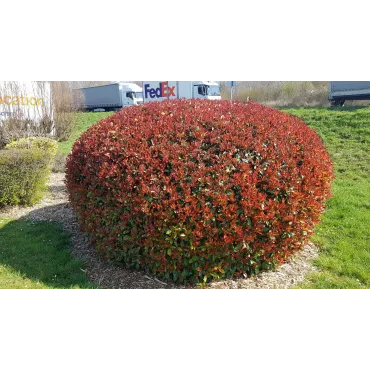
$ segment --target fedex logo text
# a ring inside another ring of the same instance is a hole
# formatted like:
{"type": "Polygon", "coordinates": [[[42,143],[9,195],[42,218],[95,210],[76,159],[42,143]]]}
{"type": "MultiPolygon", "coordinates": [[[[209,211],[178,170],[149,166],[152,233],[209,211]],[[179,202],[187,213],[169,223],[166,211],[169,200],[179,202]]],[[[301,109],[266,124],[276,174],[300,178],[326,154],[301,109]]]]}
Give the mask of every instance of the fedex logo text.
{"type": "Polygon", "coordinates": [[[176,96],[174,91],[176,86],[168,86],[168,82],[160,82],[159,87],[155,89],[150,87],[150,84],[145,84],[144,87],[145,98],[148,98],[148,94],[151,98],[159,98],[164,97],[168,98],[172,96],[176,96]]]}

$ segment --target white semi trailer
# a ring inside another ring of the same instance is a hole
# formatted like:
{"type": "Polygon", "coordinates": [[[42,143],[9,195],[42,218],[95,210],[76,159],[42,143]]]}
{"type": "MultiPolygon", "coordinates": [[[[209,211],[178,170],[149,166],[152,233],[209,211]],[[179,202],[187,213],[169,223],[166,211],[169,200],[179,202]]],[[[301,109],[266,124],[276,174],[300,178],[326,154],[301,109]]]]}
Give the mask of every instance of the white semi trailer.
{"type": "Polygon", "coordinates": [[[0,123],[10,119],[15,119],[28,120],[36,122],[46,118],[53,119],[53,106],[51,98],[51,87],[50,82],[44,81],[0,81],[0,123]]]}
{"type": "Polygon", "coordinates": [[[329,100],[332,106],[344,105],[345,101],[350,100],[370,100],[370,81],[331,81],[329,85],[329,100]]]}
{"type": "Polygon", "coordinates": [[[168,99],[178,99],[182,98],[193,99],[200,99],[219,100],[221,99],[220,90],[218,83],[211,81],[143,81],[143,98],[144,102],[161,101],[168,99]]]}
{"type": "Polygon", "coordinates": [[[122,108],[143,103],[142,92],[142,88],[136,84],[133,83],[118,82],[110,84],[73,90],[73,98],[74,106],[81,109],[91,111],[116,111],[122,108]]]}

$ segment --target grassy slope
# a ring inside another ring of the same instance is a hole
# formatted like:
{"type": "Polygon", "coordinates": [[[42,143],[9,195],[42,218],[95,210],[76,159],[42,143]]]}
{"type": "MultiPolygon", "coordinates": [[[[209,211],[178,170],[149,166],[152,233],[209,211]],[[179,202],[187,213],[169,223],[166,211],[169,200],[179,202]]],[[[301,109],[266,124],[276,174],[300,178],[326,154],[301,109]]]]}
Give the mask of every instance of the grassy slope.
{"type": "Polygon", "coordinates": [[[94,112],[86,113],[80,112],[75,114],[76,126],[69,140],[61,142],[59,142],[59,146],[58,153],[67,155],[71,150],[74,142],[79,138],[81,134],[85,131],[93,124],[97,122],[102,119],[114,114],[114,112],[94,112]]]}
{"type": "Polygon", "coordinates": [[[321,136],[334,162],[336,178],[332,189],[334,197],[328,201],[327,209],[322,219],[322,223],[317,227],[313,241],[321,247],[320,257],[313,263],[319,267],[320,272],[311,276],[309,283],[302,286],[308,288],[370,288],[370,108],[343,108],[334,110],[327,108],[299,108],[297,109],[287,109],[286,111],[301,118],[321,136]]]}

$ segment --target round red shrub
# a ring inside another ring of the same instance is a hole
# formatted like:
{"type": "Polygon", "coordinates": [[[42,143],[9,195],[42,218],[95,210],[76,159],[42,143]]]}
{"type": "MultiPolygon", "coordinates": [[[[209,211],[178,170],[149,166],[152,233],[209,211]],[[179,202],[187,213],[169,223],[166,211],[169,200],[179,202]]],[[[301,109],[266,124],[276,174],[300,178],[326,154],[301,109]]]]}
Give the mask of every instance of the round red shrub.
{"type": "Polygon", "coordinates": [[[328,198],[333,177],[333,164],[319,136],[300,119],[274,109],[252,102],[247,104],[240,102],[196,100],[170,100],[126,108],[93,126],[76,142],[67,161],[67,183],[71,201],[82,227],[108,259],[132,268],[143,268],[157,275],[178,281],[201,282],[219,278],[252,274],[286,261],[287,257],[302,247],[310,235],[324,208],[324,202],[328,198]]]}

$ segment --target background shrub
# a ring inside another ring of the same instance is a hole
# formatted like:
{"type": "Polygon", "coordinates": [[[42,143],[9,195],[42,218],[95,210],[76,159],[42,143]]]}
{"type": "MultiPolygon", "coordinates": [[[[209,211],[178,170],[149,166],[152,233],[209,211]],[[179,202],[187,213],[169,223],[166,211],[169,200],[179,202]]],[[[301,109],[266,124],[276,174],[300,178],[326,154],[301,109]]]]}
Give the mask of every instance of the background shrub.
{"type": "Polygon", "coordinates": [[[43,151],[48,157],[51,164],[56,154],[58,147],[57,142],[53,139],[41,137],[30,137],[28,138],[22,138],[16,141],[12,141],[6,145],[5,149],[39,149],[43,151]]]}
{"type": "Polygon", "coordinates": [[[45,152],[39,149],[30,149],[26,150],[20,149],[10,149],[8,150],[0,150],[0,207],[7,205],[32,205],[41,199],[46,188],[46,183],[50,170],[50,161],[49,157],[45,155],[45,152]]]}
{"type": "Polygon", "coordinates": [[[324,208],[324,202],[328,198],[333,177],[332,162],[319,136],[300,119],[274,109],[251,102],[247,105],[241,102],[194,100],[174,100],[127,108],[91,127],[75,144],[67,160],[67,184],[72,204],[84,229],[107,258],[133,268],[144,268],[157,275],[179,281],[203,282],[219,278],[252,274],[286,261],[287,257],[302,247],[310,235],[324,208]]]}

